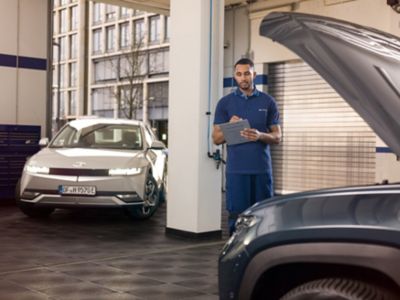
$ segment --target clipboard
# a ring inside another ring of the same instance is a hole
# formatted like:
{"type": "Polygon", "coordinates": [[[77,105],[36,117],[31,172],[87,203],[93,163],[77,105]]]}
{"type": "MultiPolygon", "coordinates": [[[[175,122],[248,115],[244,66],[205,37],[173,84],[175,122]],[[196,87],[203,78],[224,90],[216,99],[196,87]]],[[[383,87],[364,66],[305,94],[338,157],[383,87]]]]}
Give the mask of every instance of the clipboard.
{"type": "Polygon", "coordinates": [[[240,131],[244,130],[246,128],[250,128],[250,125],[247,119],[245,119],[235,122],[230,122],[219,124],[217,124],[221,129],[223,133],[225,140],[228,145],[233,145],[245,143],[250,142],[249,140],[240,135],[240,131]]]}

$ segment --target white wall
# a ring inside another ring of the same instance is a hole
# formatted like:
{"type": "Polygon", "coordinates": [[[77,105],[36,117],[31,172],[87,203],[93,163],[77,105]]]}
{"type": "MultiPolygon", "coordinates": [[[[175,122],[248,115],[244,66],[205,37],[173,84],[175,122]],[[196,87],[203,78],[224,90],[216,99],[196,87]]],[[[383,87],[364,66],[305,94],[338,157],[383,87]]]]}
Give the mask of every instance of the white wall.
{"type": "MultiPolygon", "coordinates": [[[[2,0],[0,3],[0,54],[5,55],[9,55],[15,59],[21,56],[37,59],[47,59],[48,45],[47,47],[48,35],[48,0],[2,0]]],[[[0,63],[0,104],[2,108],[0,111],[0,124],[37,125],[41,126],[42,137],[46,133],[47,85],[47,71],[42,69],[18,68],[15,66],[4,66],[0,63]]]]}
{"type": "Polygon", "coordinates": [[[250,25],[250,21],[248,17],[248,10],[247,6],[242,6],[240,7],[235,7],[229,8],[225,10],[225,22],[224,29],[225,27],[224,38],[224,77],[231,77],[233,73],[232,67],[236,61],[245,55],[251,55],[249,29],[250,25]]]}
{"type": "MultiPolygon", "coordinates": [[[[388,180],[391,182],[400,182],[400,161],[397,156],[393,153],[387,152],[388,153],[382,152],[376,152],[376,167],[375,178],[376,182],[381,182],[384,180],[388,180]]],[[[376,145],[377,149],[387,147],[385,143],[378,137],[376,137],[376,145]]]]}

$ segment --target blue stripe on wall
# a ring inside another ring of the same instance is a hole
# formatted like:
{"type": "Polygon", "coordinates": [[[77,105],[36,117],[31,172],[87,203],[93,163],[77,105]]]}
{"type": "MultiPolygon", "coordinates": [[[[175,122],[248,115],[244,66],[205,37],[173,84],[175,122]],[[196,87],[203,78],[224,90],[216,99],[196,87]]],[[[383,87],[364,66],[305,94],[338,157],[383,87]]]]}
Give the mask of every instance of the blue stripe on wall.
{"type": "Polygon", "coordinates": [[[31,69],[38,70],[47,70],[47,60],[45,59],[32,57],[20,56],[10,55],[4,54],[0,54],[0,66],[19,68],[31,69]]]}
{"type": "Polygon", "coordinates": [[[255,79],[255,84],[262,84],[267,85],[268,83],[268,76],[264,74],[260,74],[262,75],[257,75],[255,79]]]}
{"type": "Polygon", "coordinates": [[[47,60],[45,59],[31,57],[19,56],[18,59],[18,67],[23,68],[39,70],[46,70],[47,68],[47,60]]]}
{"type": "Polygon", "coordinates": [[[393,152],[390,148],[386,147],[376,147],[376,153],[393,153],[393,152]]]}
{"type": "MultiPolygon", "coordinates": [[[[268,77],[266,74],[262,74],[260,75],[256,75],[254,82],[256,85],[260,84],[264,84],[264,85],[268,84],[268,77]]],[[[233,77],[228,77],[223,79],[223,86],[224,88],[235,87],[237,86],[236,82],[233,77]]]]}
{"type": "Polygon", "coordinates": [[[229,78],[224,78],[223,81],[223,87],[225,88],[237,86],[237,85],[234,79],[232,78],[234,77],[227,77],[229,78]]]}
{"type": "Polygon", "coordinates": [[[12,55],[0,54],[0,66],[12,67],[16,67],[17,63],[16,64],[17,60],[16,56],[12,55]]]}

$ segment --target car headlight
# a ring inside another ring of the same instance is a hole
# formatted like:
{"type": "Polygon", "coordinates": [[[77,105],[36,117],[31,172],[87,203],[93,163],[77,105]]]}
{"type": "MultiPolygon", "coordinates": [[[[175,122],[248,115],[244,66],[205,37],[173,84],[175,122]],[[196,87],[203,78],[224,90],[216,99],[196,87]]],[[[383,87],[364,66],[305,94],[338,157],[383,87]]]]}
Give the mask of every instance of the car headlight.
{"type": "Polygon", "coordinates": [[[237,220],[235,224],[236,231],[246,230],[251,227],[255,225],[257,223],[257,219],[256,216],[252,215],[240,215],[237,220]]]}
{"type": "Polygon", "coordinates": [[[237,234],[246,233],[242,236],[244,245],[248,245],[253,238],[254,238],[254,230],[250,230],[258,223],[259,219],[254,215],[240,215],[235,224],[235,226],[237,234]]]}
{"type": "Polygon", "coordinates": [[[222,250],[222,255],[226,255],[233,246],[235,253],[242,251],[242,247],[247,246],[254,237],[254,231],[250,230],[259,222],[260,218],[250,214],[240,215],[239,216],[235,224],[235,230],[233,234],[228,241],[224,246],[222,250]]]}
{"type": "Polygon", "coordinates": [[[26,171],[30,173],[39,174],[49,174],[49,168],[47,167],[41,166],[27,165],[25,168],[26,171]]]}
{"type": "Polygon", "coordinates": [[[115,168],[113,169],[109,169],[109,175],[112,176],[123,176],[136,175],[141,173],[142,169],[143,168],[115,168]]]}

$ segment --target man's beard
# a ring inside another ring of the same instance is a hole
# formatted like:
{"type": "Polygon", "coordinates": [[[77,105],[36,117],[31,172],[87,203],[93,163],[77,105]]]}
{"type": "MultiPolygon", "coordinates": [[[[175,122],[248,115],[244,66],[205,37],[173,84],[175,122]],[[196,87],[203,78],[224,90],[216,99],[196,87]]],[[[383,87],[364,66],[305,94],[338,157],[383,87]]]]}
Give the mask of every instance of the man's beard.
{"type": "Polygon", "coordinates": [[[244,90],[246,90],[251,89],[251,85],[250,83],[246,81],[247,82],[241,82],[239,83],[239,87],[244,90]]]}

